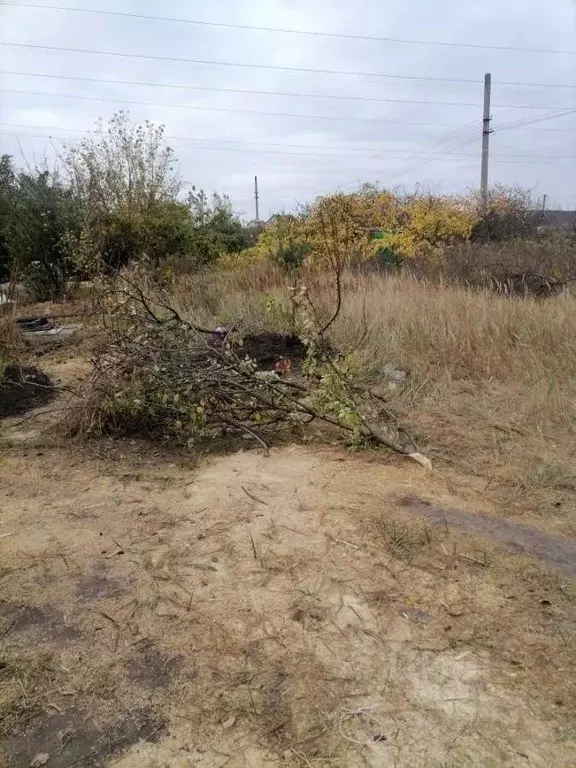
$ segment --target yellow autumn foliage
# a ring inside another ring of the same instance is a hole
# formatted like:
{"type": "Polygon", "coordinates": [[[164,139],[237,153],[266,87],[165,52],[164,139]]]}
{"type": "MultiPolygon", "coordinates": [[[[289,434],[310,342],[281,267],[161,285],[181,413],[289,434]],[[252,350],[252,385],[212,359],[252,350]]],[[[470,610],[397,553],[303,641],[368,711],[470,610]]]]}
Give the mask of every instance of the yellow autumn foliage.
{"type": "Polygon", "coordinates": [[[303,226],[303,216],[283,213],[271,217],[260,234],[255,245],[239,253],[227,254],[220,259],[220,265],[224,267],[240,268],[266,261],[279,262],[283,267],[293,254],[297,254],[308,250],[305,232],[303,226]]]}
{"type": "Polygon", "coordinates": [[[439,259],[444,247],[468,240],[475,224],[478,220],[478,215],[474,204],[466,198],[457,198],[426,195],[409,197],[400,203],[398,220],[394,229],[385,239],[384,244],[403,258],[439,259]]]}
{"type": "Polygon", "coordinates": [[[382,229],[387,230],[395,226],[398,218],[398,202],[392,194],[366,184],[358,193],[332,195],[318,198],[308,209],[303,224],[303,230],[310,247],[307,261],[312,265],[323,265],[337,260],[341,265],[354,265],[373,257],[383,242],[374,240],[374,233],[382,229]]]}
{"type": "Polygon", "coordinates": [[[288,268],[296,267],[303,263],[312,267],[338,262],[341,266],[351,266],[373,258],[382,248],[387,249],[403,259],[440,259],[445,247],[468,240],[478,218],[477,205],[473,198],[442,197],[427,194],[400,196],[371,185],[364,185],[358,192],[323,196],[297,214],[279,214],[270,219],[253,247],[238,254],[224,256],[219,263],[226,267],[244,267],[263,261],[271,261],[288,268]]]}

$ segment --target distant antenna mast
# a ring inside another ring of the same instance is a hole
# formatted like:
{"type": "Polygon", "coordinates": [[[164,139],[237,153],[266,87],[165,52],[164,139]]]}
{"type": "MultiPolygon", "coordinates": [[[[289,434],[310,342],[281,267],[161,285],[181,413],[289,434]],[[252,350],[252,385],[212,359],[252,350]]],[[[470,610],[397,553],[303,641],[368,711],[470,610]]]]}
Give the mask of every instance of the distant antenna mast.
{"type": "Polygon", "coordinates": [[[260,222],[259,213],[259,204],[258,181],[258,177],[254,175],[254,188],[255,210],[255,218],[256,222],[260,222]]]}

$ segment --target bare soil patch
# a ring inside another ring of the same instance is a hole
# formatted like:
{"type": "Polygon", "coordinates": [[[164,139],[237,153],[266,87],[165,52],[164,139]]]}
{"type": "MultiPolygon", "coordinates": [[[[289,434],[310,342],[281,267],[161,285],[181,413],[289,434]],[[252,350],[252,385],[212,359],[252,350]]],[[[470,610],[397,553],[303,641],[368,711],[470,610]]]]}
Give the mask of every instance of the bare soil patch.
{"type": "Polygon", "coordinates": [[[433,507],[491,514],[473,489],[453,491],[452,475],[434,476],[398,460],[302,446],[272,450],[269,459],[254,451],[200,460],[177,455],[163,457],[137,443],[99,443],[87,449],[53,445],[47,462],[43,448],[19,444],[5,450],[0,465],[1,605],[0,738],[8,768],[30,765],[40,754],[48,766],[112,766],[116,768],[292,766],[535,766],[572,766],[576,760],[573,719],[576,703],[573,681],[576,588],[569,575],[471,532],[433,524],[398,500],[410,496],[429,499],[433,507]]]}

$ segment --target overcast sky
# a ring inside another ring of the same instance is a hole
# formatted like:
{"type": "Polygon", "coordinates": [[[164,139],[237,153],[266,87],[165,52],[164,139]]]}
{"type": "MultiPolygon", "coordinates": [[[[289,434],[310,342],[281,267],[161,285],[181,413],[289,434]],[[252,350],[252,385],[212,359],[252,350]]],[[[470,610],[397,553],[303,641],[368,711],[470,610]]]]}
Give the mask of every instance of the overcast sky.
{"type": "MultiPolygon", "coordinates": [[[[576,114],[506,129],[576,108],[576,54],[414,44],[251,30],[20,6],[0,1],[0,42],[245,64],[432,78],[458,78],[475,82],[397,79],[359,74],[334,74],[153,60],[0,45],[0,152],[13,153],[18,161],[50,154],[63,136],[72,139],[121,108],[129,109],[133,119],[164,123],[180,161],[183,178],[192,185],[229,194],[236,208],[253,218],[253,176],[259,175],[262,217],[334,189],[351,189],[364,180],[413,189],[416,183],[440,192],[463,192],[478,185],[484,72],[493,76],[490,181],[529,187],[538,198],[546,192],[550,206],[576,208],[576,114]],[[79,81],[62,76],[139,82],[143,85],[79,81]],[[547,83],[547,87],[505,85],[501,82],[547,83]],[[235,93],[209,89],[257,90],[268,94],[235,93]],[[153,87],[152,83],[200,88],[153,87]],[[315,96],[274,95],[271,91],[315,96]]],[[[549,0],[545,3],[522,0],[487,0],[459,3],[447,0],[233,0],[44,0],[43,4],[224,23],[373,37],[570,51],[576,50],[575,0],[549,0]]]]}

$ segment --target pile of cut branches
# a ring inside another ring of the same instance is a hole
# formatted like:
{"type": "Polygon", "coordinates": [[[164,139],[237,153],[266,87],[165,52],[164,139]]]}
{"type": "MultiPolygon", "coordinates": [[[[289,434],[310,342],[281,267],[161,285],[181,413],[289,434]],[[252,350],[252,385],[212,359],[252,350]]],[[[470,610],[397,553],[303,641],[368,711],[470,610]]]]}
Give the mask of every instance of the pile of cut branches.
{"type": "MultiPolygon", "coordinates": [[[[307,314],[306,333],[301,338],[306,350],[300,373],[292,377],[282,365],[278,370],[266,370],[244,352],[238,330],[201,328],[181,316],[161,289],[143,291],[138,282],[120,276],[115,285],[103,295],[102,317],[105,323],[107,338],[94,362],[93,374],[81,405],[77,407],[72,419],[72,431],[84,434],[139,434],[189,445],[243,435],[265,447],[284,430],[301,430],[315,420],[342,430],[351,443],[378,443],[429,465],[392,416],[373,395],[356,384],[348,373],[346,360],[325,352],[331,346],[321,332],[313,332],[314,322],[307,314]]],[[[293,296],[296,309],[303,312],[308,301],[304,288],[293,296]]]]}

